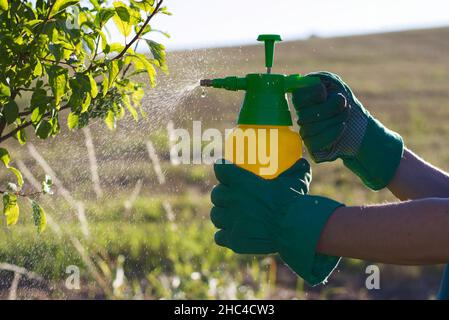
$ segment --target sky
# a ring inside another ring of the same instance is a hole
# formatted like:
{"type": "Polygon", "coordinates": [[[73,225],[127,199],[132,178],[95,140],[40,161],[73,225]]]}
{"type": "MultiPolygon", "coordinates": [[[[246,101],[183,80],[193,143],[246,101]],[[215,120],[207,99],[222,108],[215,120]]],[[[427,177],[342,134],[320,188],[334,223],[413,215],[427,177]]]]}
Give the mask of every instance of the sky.
{"type": "MultiPolygon", "coordinates": [[[[165,4],[174,15],[154,17],[153,27],[169,32],[172,38],[166,39],[159,35],[154,34],[154,39],[162,42],[170,50],[190,49],[210,47],[241,45],[254,43],[259,33],[278,33],[286,40],[303,39],[313,35],[324,37],[381,32],[430,27],[449,26],[449,0],[376,0],[372,1],[354,0],[235,0],[165,0],[165,4]]],[[[119,37],[118,32],[113,30],[112,37],[119,37]]]]}

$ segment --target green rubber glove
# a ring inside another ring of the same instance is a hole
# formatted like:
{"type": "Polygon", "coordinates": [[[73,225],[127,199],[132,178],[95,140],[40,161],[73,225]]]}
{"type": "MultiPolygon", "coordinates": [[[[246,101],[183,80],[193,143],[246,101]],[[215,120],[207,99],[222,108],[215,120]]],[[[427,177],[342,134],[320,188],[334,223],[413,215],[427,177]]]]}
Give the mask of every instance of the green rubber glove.
{"type": "Polygon", "coordinates": [[[337,265],[340,258],[320,254],[315,251],[322,230],[333,211],[342,204],[326,198],[306,195],[311,181],[311,172],[310,165],[305,159],[301,159],[288,170],[275,179],[267,180],[241,168],[229,163],[217,162],[214,167],[216,176],[220,183],[212,190],[211,197],[214,206],[211,211],[211,219],[214,225],[220,229],[215,235],[215,242],[219,245],[232,249],[235,253],[248,254],[270,254],[279,253],[284,262],[295,272],[311,285],[315,285],[324,282],[337,265]]]}
{"type": "Polygon", "coordinates": [[[368,112],[354,95],[348,85],[343,82],[339,76],[328,72],[319,72],[306,75],[320,78],[322,84],[296,90],[293,94],[293,103],[297,112],[301,135],[308,150],[315,162],[333,161],[338,158],[342,159],[346,167],[358,175],[365,185],[374,190],[379,190],[387,186],[393,177],[402,157],[404,145],[400,135],[386,128],[368,112]]]}

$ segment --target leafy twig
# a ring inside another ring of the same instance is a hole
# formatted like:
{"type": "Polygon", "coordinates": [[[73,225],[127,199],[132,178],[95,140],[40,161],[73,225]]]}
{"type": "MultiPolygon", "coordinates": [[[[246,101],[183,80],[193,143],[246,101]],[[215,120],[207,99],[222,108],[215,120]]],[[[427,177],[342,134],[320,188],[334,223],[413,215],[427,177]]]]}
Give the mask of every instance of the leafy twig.
{"type": "Polygon", "coordinates": [[[35,197],[42,194],[44,193],[41,191],[34,192],[26,194],[27,193],[17,192],[13,192],[4,190],[0,190],[0,194],[4,194],[6,193],[13,194],[17,196],[31,198],[35,197]]]}
{"type": "Polygon", "coordinates": [[[34,92],[35,90],[36,89],[30,88],[20,87],[15,90],[20,91],[27,91],[34,92]]]}
{"type": "Polygon", "coordinates": [[[117,56],[113,58],[115,60],[120,59],[127,51],[132,45],[135,42],[140,38],[140,36],[148,24],[151,20],[158,12],[164,0],[160,0],[157,4],[153,12],[149,15],[139,31],[138,31],[134,37],[124,48],[117,56]]]}
{"type": "MultiPolygon", "coordinates": [[[[7,134],[4,134],[6,135],[0,137],[0,143],[1,143],[9,138],[13,137],[16,133],[32,124],[32,121],[30,120],[18,126],[7,134]]],[[[61,111],[70,108],[70,106],[66,105],[62,107],[58,110],[61,111]]],[[[48,116],[52,114],[52,111],[49,111],[43,115],[43,118],[48,116]]]]}
{"type": "Polygon", "coordinates": [[[44,58],[38,58],[41,59],[43,61],[44,61],[55,64],[59,64],[67,66],[71,68],[72,68],[72,70],[76,72],[76,68],[77,68],[76,66],[67,62],[62,61],[58,61],[50,59],[44,58]]]}
{"type": "MultiPolygon", "coordinates": [[[[111,61],[120,59],[121,58],[125,55],[128,50],[140,37],[146,27],[154,16],[158,13],[161,6],[164,1],[165,0],[160,0],[157,4],[154,10],[146,19],[143,25],[142,26],[130,42],[126,44],[122,51],[116,56],[111,59],[111,61]]],[[[85,73],[91,71],[94,65],[93,63],[83,72],[85,73]]],[[[101,65],[100,63],[99,66],[103,66],[105,65],[104,61],[101,65]]]]}

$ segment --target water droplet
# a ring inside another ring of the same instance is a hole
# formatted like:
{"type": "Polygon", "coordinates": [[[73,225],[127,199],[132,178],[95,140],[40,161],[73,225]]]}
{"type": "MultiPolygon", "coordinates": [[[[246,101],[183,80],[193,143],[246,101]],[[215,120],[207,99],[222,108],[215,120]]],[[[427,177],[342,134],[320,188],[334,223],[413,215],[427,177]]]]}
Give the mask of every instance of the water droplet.
{"type": "Polygon", "coordinates": [[[317,117],[320,117],[320,115],[321,114],[317,113],[317,117]]]}
{"type": "Polygon", "coordinates": [[[201,94],[201,98],[205,98],[206,96],[206,89],[202,88],[201,94]]]}

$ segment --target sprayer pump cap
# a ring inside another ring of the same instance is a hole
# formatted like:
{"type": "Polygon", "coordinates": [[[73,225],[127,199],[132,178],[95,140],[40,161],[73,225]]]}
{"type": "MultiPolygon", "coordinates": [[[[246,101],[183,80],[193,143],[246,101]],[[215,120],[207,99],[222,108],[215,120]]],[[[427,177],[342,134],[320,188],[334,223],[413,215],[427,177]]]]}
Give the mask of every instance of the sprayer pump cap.
{"type": "MultiPolygon", "coordinates": [[[[270,68],[273,66],[274,54],[274,45],[276,41],[282,41],[280,35],[270,34],[261,34],[263,35],[259,35],[257,40],[260,41],[264,41],[265,45],[265,64],[266,68],[270,68]]],[[[268,73],[270,72],[269,70],[268,73]]]]}
{"type": "Polygon", "coordinates": [[[274,41],[282,41],[281,37],[280,35],[272,34],[262,34],[258,36],[257,41],[265,41],[269,40],[274,41]]]}

